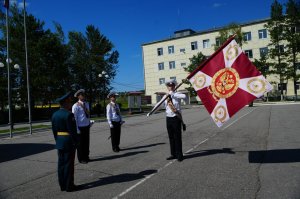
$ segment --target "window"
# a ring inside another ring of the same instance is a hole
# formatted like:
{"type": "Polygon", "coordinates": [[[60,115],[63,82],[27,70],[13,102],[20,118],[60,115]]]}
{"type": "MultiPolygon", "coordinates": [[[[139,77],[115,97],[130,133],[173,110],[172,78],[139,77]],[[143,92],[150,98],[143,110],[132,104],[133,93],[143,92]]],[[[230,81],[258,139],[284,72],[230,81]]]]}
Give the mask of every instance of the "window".
{"type": "Polygon", "coordinates": [[[259,49],[260,53],[260,57],[265,57],[268,53],[268,47],[263,47],[265,48],[261,48],[259,49]]]}
{"type": "Polygon", "coordinates": [[[210,41],[208,38],[207,40],[203,40],[203,48],[209,48],[210,46],[210,41]]]}
{"type": "Polygon", "coordinates": [[[248,58],[253,58],[253,55],[252,50],[245,50],[245,54],[246,54],[248,58]]]}
{"type": "Polygon", "coordinates": [[[174,46],[168,46],[168,52],[169,54],[173,54],[174,52],[174,46]]]}
{"type": "Polygon", "coordinates": [[[184,62],[182,63],[181,64],[182,67],[186,66],[186,63],[184,62]]]}
{"type": "Polygon", "coordinates": [[[176,78],[177,77],[173,76],[169,78],[171,79],[169,80],[175,80],[176,82],[176,78]]]}
{"type": "MultiPolygon", "coordinates": [[[[284,46],[283,45],[279,45],[279,53],[284,53],[284,46]]],[[[277,49],[278,49],[278,46],[274,47],[277,49]]]]}
{"type": "Polygon", "coordinates": [[[219,37],[215,39],[216,43],[216,46],[219,47],[221,46],[221,41],[219,37]]]}
{"type": "Polygon", "coordinates": [[[244,33],[243,34],[243,40],[246,41],[250,41],[251,39],[251,32],[246,32],[244,33]]]}
{"type": "Polygon", "coordinates": [[[170,61],[169,64],[169,69],[175,69],[175,61],[170,61]]]}
{"type": "Polygon", "coordinates": [[[164,70],[164,63],[162,62],[163,63],[158,63],[158,70],[164,70]]]}
{"type": "Polygon", "coordinates": [[[191,50],[197,50],[198,48],[196,40],[195,42],[191,42],[191,50]]]}
{"type": "Polygon", "coordinates": [[[261,29],[263,30],[258,30],[259,38],[260,39],[268,38],[267,37],[267,30],[265,29],[261,29]]]}
{"type": "Polygon", "coordinates": [[[163,55],[163,48],[157,48],[157,55],[159,56],[163,55]]]}
{"type": "Polygon", "coordinates": [[[159,78],[159,85],[161,85],[165,83],[165,78],[159,78]]]}
{"type": "Polygon", "coordinates": [[[180,52],[185,53],[185,48],[181,48],[183,49],[180,49],[180,52]]]}

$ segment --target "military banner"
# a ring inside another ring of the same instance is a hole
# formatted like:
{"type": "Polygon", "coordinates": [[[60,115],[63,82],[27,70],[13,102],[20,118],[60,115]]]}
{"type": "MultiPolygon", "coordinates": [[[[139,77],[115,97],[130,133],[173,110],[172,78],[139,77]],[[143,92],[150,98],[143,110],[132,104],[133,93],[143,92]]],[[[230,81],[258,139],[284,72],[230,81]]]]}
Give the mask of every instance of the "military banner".
{"type": "Polygon", "coordinates": [[[237,112],[246,105],[253,101],[253,100],[262,96],[266,92],[272,90],[272,86],[256,68],[242,51],[234,39],[234,37],[232,37],[205,62],[189,75],[187,79],[190,81],[207,110],[218,127],[220,127],[227,121],[237,112]]]}

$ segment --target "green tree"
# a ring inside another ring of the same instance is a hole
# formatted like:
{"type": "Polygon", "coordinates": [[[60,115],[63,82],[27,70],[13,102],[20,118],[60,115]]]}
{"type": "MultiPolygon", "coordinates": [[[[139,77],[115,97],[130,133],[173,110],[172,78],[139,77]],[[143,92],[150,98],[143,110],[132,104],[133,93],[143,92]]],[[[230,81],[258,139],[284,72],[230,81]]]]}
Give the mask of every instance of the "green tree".
{"type": "Polygon", "coordinates": [[[297,99],[297,82],[299,79],[300,75],[296,73],[297,71],[297,56],[299,56],[300,50],[300,2],[297,3],[295,0],[289,0],[287,4],[286,5],[285,26],[284,36],[286,39],[288,43],[287,44],[287,53],[288,57],[287,58],[289,63],[288,72],[288,78],[292,78],[294,83],[294,89],[295,99],[297,99]]]}
{"type": "MultiPolygon", "coordinates": [[[[286,67],[287,65],[285,61],[286,53],[285,51],[284,53],[284,48],[283,43],[285,39],[283,34],[282,34],[284,30],[284,22],[283,9],[281,4],[276,0],[272,3],[271,8],[271,18],[265,26],[268,30],[271,36],[270,41],[271,43],[268,45],[272,48],[269,50],[269,54],[272,59],[277,59],[277,62],[273,63],[273,73],[278,74],[279,76],[279,80],[281,85],[283,84],[285,79],[286,79],[286,67]]],[[[283,86],[281,86],[281,100],[283,100],[283,86]]]]}
{"type": "MultiPolygon", "coordinates": [[[[188,67],[184,68],[185,71],[190,73],[194,71],[197,67],[207,59],[205,55],[204,55],[200,52],[195,55],[193,55],[193,57],[189,59],[190,61],[190,65],[189,63],[188,67]]],[[[190,87],[186,88],[190,93],[191,96],[196,96],[197,94],[195,90],[194,90],[192,86],[189,82],[185,82],[189,84],[189,86],[190,87]]]]}
{"type": "Polygon", "coordinates": [[[238,44],[242,47],[243,42],[243,34],[241,30],[241,26],[235,23],[231,23],[223,28],[219,31],[219,36],[217,38],[219,42],[215,46],[215,50],[216,50],[224,43],[228,40],[228,38],[235,34],[236,34],[236,36],[235,38],[238,44]]]}
{"type": "Polygon", "coordinates": [[[92,105],[96,98],[105,97],[110,89],[110,81],[114,78],[116,74],[116,70],[118,66],[118,59],[119,55],[118,51],[114,50],[114,47],[111,41],[105,36],[101,34],[100,30],[92,25],[88,25],[86,28],[86,32],[85,35],[79,32],[69,32],[69,39],[68,46],[70,51],[70,55],[69,62],[73,76],[73,80],[77,86],[75,87],[79,88],[80,87],[86,89],[87,95],[89,100],[92,105]],[[108,78],[99,78],[98,76],[102,71],[106,71],[108,78]]]}

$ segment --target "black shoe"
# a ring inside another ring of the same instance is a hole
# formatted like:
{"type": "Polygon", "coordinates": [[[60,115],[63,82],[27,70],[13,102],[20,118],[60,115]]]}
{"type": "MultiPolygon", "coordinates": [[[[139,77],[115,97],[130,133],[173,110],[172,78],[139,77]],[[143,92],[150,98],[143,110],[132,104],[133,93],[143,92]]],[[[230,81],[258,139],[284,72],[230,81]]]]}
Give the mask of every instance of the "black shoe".
{"type": "Polygon", "coordinates": [[[85,164],[89,163],[87,162],[89,161],[83,160],[81,161],[80,162],[80,163],[85,164]]]}
{"type": "Polygon", "coordinates": [[[120,151],[116,148],[114,148],[113,150],[114,152],[118,152],[120,151]]]}
{"type": "Polygon", "coordinates": [[[62,187],[61,188],[60,187],[61,191],[66,191],[66,188],[62,187]]]}
{"type": "Polygon", "coordinates": [[[170,160],[175,159],[175,156],[171,156],[167,158],[166,159],[166,160],[170,160]]]}
{"type": "Polygon", "coordinates": [[[118,147],[116,148],[118,152],[122,150],[118,147]]]}
{"type": "Polygon", "coordinates": [[[178,157],[177,160],[178,162],[182,162],[183,161],[183,157],[178,157]]]}

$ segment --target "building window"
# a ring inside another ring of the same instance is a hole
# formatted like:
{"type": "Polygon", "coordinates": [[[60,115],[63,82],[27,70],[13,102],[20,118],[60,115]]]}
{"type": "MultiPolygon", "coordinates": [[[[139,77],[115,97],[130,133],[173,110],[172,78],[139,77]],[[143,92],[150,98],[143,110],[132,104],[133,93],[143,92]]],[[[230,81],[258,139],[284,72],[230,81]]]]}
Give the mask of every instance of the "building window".
{"type": "Polygon", "coordinates": [[[185,67],[186,65],[186,63],[184,62],[180,64],[182,65],[180,66],[185,67]]]}
{"type": "Polygon", "coordinates": [[[259,38],[260,39],[268,38],[267,37],[267,30],[265,29],[261,29],[263,30],[258,30],[259,38]]]}
{"type": "Polygon", "coordinates": [[[197,42],[196,40],[195,42],[191,42],[191,50],[197,50],[198,49],[197,42]]]}
{"type": "Polygon", "coordinates": [[[221,45],[221,41],[219,37],[215,39],[216,45],[218,47],[222,46],[221,45]]]}
{"type": "Polygon", "coordinates": [[[161,85],[165,83],[165,78],[159,78],[159,85],[161,85]]]}
{"type": "Polygon", "coordinates": [[[163,48],[157,48],[157,55],[159,56],[163,55],[163,48]]]}
{"type": "Polygon", "coordinates": [[[208,39],[204,40],[203,41],[203,48],[209,48],[210,46],[210,40],[208,39]]]}
{"type": "Polygon", "coordinates": [[[251,36],[251,32],[247,32],[243,33],[243,40],[246,41],[250,41],[252,39],[251,36]]]}
{"type": "Polygon", "coordinates": [[[175,61],[170,61],[169,64],[169,69],[175,69],[175,61]]]}
{"type": "Polygon", "coordinates": [[[164,70],[164,63],[162,62],[163,63],[158,63],[158,70],[164,70]]]}
{"type": "MultiPolygon", "coordinates": [[[[279,45],[279,53],[284,53],[284,45],[279,45]]],[[[277,49],[278,49],[278,46],[274,47],[277,49]]]]}
{"type": "Polygon", "coordinates": [[[168,46],[168,52],[169,54],[173,54],[174,52],[174,46],[168,46]]]}
{"type": "Polygon", "coordinates": [[[265,57],[268,53],[268,47],[263,47],[265,48],[261,48],[259,49],[260,53],[260,57],[265,57]]]}
{"type": "Polygon", "coordinates": [[[253,58],[253,54],[252,50],[245,50],[245,53],[248,58],[253,58]]]}
{"type": "Polygon", "coordinates": [[[180,52],[185,53],[185,48],[181,48],[183,49],[180,49],[180,52]]]}
{"type": "Polygon", "coordinates": [[[173,76],[169,78],[171,79],[169,80],[175,80],[176,82],[176,78],[177,77],[173,76]]]}

